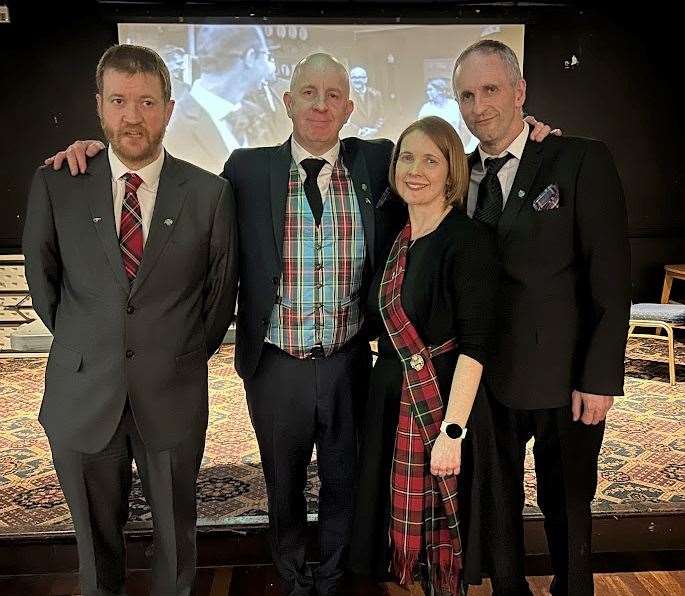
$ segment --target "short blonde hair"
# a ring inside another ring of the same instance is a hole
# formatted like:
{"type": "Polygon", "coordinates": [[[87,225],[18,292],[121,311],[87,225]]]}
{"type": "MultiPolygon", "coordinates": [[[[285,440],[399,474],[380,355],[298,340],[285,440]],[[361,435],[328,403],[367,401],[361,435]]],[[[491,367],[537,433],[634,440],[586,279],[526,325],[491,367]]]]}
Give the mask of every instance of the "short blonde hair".
{"type": "Polygon", "coordinates": [[[451,124],[438,116],[430,116],[420,119],[409,125],[400,135],[394,149],[389,170],[389,179],[390,189],[399,196],[395,183],[396,167],[404,138],[412,132],[417,130],[422,132],[432,140],[439,149],[447,161],[448,169],[445,192],[445,205],[454,205],[461,209],[464,208],[466,194],[469,182],[469,172],[467,160],[461,139],[451,124]]]}

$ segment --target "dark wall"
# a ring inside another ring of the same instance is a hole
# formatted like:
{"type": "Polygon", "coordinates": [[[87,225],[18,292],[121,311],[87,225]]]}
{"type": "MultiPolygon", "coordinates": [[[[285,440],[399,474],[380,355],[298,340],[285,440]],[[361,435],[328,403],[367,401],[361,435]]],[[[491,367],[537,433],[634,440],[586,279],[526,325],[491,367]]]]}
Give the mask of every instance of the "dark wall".
{"type": "Polygon", "coordinates": [[[0,25],[0,145],[0,252],[19,252],[26,196],[35,169],[44,159],[76,138],[99,138],[101,133],[96,113],[94,71],[99,57],[107,47],[117,41],[115,23],[102,18],[94,4],[44,3],[25,1],[9,2],[11,23],[0,25]]]}
{"type": "MultiPolygon", "coordinates": [[[[684,167],[680,163],[679,150],[681,127],[675,94],[676,76],[680,71],[678,41],[665,31],[663,17],[627,13],[612,15],[567,8],[528,9],[526,13],[495,7],[480,12],[492,21],[526,22],[525,71],[529,90],[526,111],[563,128],[565,133],[603,139],[612,150],[625,188],[633,262],[634,299],[658,300],[664,263],[685,262],[685,192],[683,188],[684,167]],[[580,63],[571,69],[564,66],[574,54],[580,63]]],[[[25,198],[33,171],[43,159],[76,138],[97,138],[101,135],[95,112],[93,72],[100,54],[116,40],[116,24],[112,16],[101,13],[93,2],[74,10],[72,4],[60,3],[72,13],[43,8],[43,2],[10,2],[12,24],[0,26],[0,79],[3,91],[0,96],[0,251],[16,252],[20,244],[25,198]]],[[[293,18],[308,14],[301,3],[293,8],[293,18]]],[[[359,15],[366,13],[363,3],[354,3],[359,15]]],[[[412,14],[425,16],[427,5],[412,14]]],[[[450,10],[441,5],[440,18],[450,10]]],[[[674,293],[685,293],[676,283],[674,293]]]]}
{"type": "MultiPolygon", "coordinates": [[[[659,301],[663,276],[663,263],[685,263],[685,171],[679,148],[683,132],[681,119],[676,103],[676,73],[680,72],[681,51],[675,46],[681,42],[664,31],[663,22],[648,14],[651,10],[618,15],[594,14],[576,14],[561,18],[550,16],[538,19],[526,29],[525,52],[525,70],[529,92],[526,110],[562,127],[565,133],[602,139],[607,143],[614,156],[625,190],[632,257],[633,299],[659,301]],[[571,55],[577,55],[580,64],[570,69],[564,68],[564,62],[571,59],[571,55]]],[[[685,282],[676,282],[673,287],[674,295],[685,298],[685,282]]]]}

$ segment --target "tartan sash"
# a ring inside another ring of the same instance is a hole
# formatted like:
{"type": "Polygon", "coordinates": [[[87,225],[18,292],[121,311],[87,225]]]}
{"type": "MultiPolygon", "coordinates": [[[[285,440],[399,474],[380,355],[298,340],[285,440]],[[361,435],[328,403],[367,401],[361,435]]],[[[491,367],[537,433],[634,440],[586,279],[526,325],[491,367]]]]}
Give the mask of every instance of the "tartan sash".
{"type": "Polygon", "coordinates": [[[443,405],[431,357],[457,348],[454,338],[434,348],[425,346],[401,305],[401,293],[411,235],[411,227],[409,221],[393,244],[382,278],[379,295],[380,312],[390,338],[400,358],[403,369],[403,381],[391,479],[391,516],[389,536],[393,552],[391,567],[401,584],[411,583],[415,567],[424,546],[431,580],[434,587],[456,595],[460,581],[462,562],[462,550],[459,528],[457,496],[457,477],[453,475],[442,478],[435,477],[430,472],[430,454],[432,446],[439,434],[443,415],[443,405]]]}

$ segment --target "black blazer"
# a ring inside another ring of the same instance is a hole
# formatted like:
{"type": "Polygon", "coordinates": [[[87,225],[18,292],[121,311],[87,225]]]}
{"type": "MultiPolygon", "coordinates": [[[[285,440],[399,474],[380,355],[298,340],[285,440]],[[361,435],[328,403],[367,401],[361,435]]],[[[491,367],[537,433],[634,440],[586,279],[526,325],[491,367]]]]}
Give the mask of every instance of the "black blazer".
{"type": "Polygon", "coordinates": [[[572,389],[606,395],[623,395],[624,359],[630,303],[630,262],[623,191],[612,157],[604,144],[595,140],[551,136],[540,144],[528,140],[497,230],[497,241],[503,268],[502,282],[496,311],[497,323],[494,353],[486,368],[485,378],[498,400],[511,407],[523,409],[551,408],[569,405],[572,389]],[[560,195],[559,209],[535,211],[532,203],[549,184],[557,184],[560,195]]]}
{"type": "MultiPolygon", "coordinates": [[[[235,367],[242,379],[254,375],[260,358],[266,331],[275,302],[282,269],[283,228],[291,159],[290,140],[279,146],[235,150],[226,162],[222,175],[230,183],[236,199],[240,244],[240,284],[238,305],[235,367]]],[[[387,140],[363,141],[356,138],[348,138],[341,141],[343,161],[350,172],[357,197],[365,231],[367,258],[365,284],[370,283],[370,273],[378,266],[384,264],[390,245],[403,221],[404,207],[397,201],[389,201],[381,210],[375,206],[388,187],[388,170],[393,144],[387,140]]]]}
{"type": "Polygon", "coordinates": [[[92,453],[104,449],[117,428],[128,396],[143,441],[152,450],[172,448],[195,428],[207,426],[207,359],[219,346],[234,313],[237,285],[237,255],[234,204],[228,185],[218,177],[167,154],[162,169],[150,228],[138,274],[131,288],[123,268],[114,219],[111,173],[106,150],[90,160],[87,173],[72,178],[67,169],[40,168],[35,174],[29,198],[23,241],[27,278],[35,310],[54,336],[46,371],[45,392],[39,419],[50,439],[77,451],[92,453]]]}

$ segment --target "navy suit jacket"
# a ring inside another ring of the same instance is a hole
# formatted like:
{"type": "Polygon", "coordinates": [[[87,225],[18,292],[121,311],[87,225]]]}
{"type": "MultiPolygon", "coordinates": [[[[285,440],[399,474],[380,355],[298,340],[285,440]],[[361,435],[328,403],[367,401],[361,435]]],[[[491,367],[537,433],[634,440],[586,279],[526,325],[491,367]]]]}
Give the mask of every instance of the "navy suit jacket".
{"type": "MultiPolygon", "coordinates": [[[[240,245],[240,287],[239,291],[235,367],[242,378],[250,378],[254,373],[260,358],[267,328],[276,298],[282,270],[283,229],[290,168],[292,162],[290,139],[279,146],[235,150],[226,162],[222,175],[230,184],[236,200],[240,245]]],[[[406,216],[404,206],[398,201],[390,200],[380,209],[378,204],[388,187],[388,171],[393,144],[388,140],[363,141],[354,137],[341,140],[342,160],[350,173],[358,201],[366,237],[366,274],[361,296],[365,296],[370,275],[376,267],[384,264],[390,245],[406,216]]]]}

